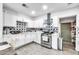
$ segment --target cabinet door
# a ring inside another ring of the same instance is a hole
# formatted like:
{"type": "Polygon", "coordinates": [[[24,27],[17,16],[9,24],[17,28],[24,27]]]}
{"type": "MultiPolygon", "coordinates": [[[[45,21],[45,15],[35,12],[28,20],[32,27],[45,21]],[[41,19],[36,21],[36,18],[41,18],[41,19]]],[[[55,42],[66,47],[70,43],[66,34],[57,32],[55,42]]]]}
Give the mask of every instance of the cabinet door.
{"type": "Polygon", "coordinates": [[[32,34],[29,32],[28,31],[25,35],[25,42],[26,44],[32,42],[32,34]]]}
{"type": "Polygon", "coordinates": [[[34,41],[37,43],[41,44],[41,32],[36,32],[35,34],[34,41]]]}
{"type": "Polygon", "coordinates": [[[54,34],[52,34],[52,48],[54,49],[58,49],[58,42],[57,44],[58,34],[56,33],[54,34]]]}
{"type": "Polygon", "coordinates": [[[3,25],[6,26],[16,26],[16,24],[17,16],[7,13],[4,13],[3,16],[4,17],[3,21],[3,25]]]}
{"type": "Polygon", "coordinates": [[[40,45],[41,43],[41,32],[37,32],[36,39],[37,37],[37,41],[40,45]]]}

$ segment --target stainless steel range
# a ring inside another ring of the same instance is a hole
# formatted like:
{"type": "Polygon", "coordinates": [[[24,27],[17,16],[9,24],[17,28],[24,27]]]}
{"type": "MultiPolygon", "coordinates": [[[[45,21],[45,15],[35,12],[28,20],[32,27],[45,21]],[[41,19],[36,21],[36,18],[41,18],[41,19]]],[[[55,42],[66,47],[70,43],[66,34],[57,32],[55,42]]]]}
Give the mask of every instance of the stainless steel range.
{"type": "Polygon", "coordinates": [[[53,22],[53,19],[51,19],[51,14],[49,12],[47,15],[47,20],[45,20],[44,25],[45,27],[43,29],[43,33],[41,35],[41,45],[48,48],[52,48],[52,34],[54,31],[53,24],[52,26],[53,22]]]}

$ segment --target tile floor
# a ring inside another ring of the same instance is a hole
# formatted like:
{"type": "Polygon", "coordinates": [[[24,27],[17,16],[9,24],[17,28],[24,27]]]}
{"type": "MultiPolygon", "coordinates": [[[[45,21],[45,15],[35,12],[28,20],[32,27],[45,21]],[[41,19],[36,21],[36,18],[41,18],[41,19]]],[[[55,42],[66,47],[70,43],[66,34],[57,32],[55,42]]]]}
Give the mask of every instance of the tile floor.
{"type": "Polygon", "coordinates": [[[30,44],[16,50],[16,51],[18,55],[77,55],[79,53],[71,49],[65,48],[64,47],[64,51],[59,51],[54,49],[50,49],[43,47],[38,44],[34,43],[30,44]]]}

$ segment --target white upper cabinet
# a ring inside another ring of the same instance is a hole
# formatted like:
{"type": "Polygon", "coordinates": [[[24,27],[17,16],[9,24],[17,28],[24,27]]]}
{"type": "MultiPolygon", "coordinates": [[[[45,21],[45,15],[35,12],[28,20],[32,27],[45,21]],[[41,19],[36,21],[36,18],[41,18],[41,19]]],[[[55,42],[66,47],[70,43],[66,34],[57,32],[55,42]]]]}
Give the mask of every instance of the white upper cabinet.
{"type": "Polygon", "coordinates": [[[28,27],[33,27],[33,22],[30,18],[23,15],[17,14],[14,13],[14,14],[11,12],[5,12],[7,11],[3,12],[3,25],[6,26],[11,26],[16,27],[16,21],[17,21],[27,22],[28,26],[27,24],[28,27]]]}
{"type": "Polygon", "coordinates": [[[6,26],[16,26],[17,15],[16,17],[15,15],[5,12],[3,14],[3,25],[6,26]]]}
{"type": "Polygon", "coordinates": [[[45,15],[44,17],[40,17],[35,20],[34,23],[34,27],[37,28],[43,28],[44,24],[44,22],[46,19],[45,15]]]}
{"type": "Polygon", "coordinates": [[[17,21],[18,21],[26,22],[27,24],[28,29],[29,28],[33,28],[33,22],[30,17],[25,16],[21,15],[18,15],[18,17],[17,21]]]}

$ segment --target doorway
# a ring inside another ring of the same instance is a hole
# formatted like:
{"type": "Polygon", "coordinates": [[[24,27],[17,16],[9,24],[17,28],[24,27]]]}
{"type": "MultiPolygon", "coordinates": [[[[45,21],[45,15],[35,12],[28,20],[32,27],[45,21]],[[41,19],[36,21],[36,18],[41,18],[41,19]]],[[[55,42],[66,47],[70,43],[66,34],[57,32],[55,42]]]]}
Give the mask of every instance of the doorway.
{"type": "Polygon", "coordinates": [[[61,23],[61,36],[63,37],[63,41],[66,42],[71,42],[71,31],[70,27],[71,29],[71,24],[69,23],[61,23]]]}
{"type": "Polygon", "coordinates": [[[61,36],[63,39],[63,50],[69,51],[70,50],[75,50],[75,46],[76,34],[76,17],[74,16],[70,17],[61,18],[60,21],[61,27],[60,25],[61,29],[61,36]]]}

